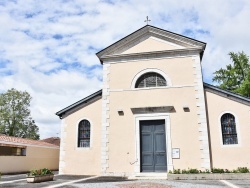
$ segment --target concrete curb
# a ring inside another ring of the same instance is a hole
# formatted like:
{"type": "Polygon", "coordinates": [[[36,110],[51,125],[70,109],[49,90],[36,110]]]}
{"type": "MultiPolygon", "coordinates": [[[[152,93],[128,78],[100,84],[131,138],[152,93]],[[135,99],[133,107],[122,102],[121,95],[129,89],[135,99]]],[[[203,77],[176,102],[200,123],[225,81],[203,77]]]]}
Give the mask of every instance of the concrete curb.
{"type": "Polygon", "coordinates": [[[216,173],[212,174],[168,174],[167,179],[170,180],[250,180],[250,173],[224,173],[222,174],[216,173]]]}

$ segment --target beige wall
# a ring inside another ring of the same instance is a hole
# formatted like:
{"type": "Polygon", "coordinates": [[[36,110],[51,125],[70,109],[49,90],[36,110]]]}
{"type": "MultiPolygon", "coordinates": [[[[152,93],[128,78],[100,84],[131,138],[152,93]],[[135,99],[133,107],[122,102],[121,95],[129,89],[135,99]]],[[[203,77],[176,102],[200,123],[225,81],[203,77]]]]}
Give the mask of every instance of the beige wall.
{"type": "MultiPolygon", "coordinates": [[[[136,114],[132,113],[131,108],[155,107],[160,106],[174,106],[174,111],[163,114],[169,118],[167,134],[171,136],[167,142],[167,150],[171,152],[171,148],[180,148],[180,159],[173,159],[173,168],[178,169],[196,168],[204,170],[210,168],[207,125],[202,77],[200,63],[200,57],[198,53],[189,52],[182,56],[173,52],[173,57],[166,56],[157,58],[152,56],[148,56],[143,59],[142,55],[134,56],[126,59],[126,54],[157,51],[173,50],[183,48],[182,47],[157,40],[151,37],[143,41],[138,41],[121,47],[115,51],[109,52],[112,55],[116,54],[116,58],[112,58],[107,56],[103,58],[103,77],[104,85],[102,98],[86,104],[65,115],[62,127],[62,140],[60,158],[60,173],[67,174],[97,175],[101,174],[108,175],[127,175],[135,173],[135,165],[138,165],[138,153],[136,150],[136,143],[138,143],[138,136],[136,120],[136,114]],[[162,72],[166,75],[168,83],[168,87],[134,89],[132,84],[135,77],[145,69],[158,70],[162,72]],[[85,118],[91,122],[91,148],[77,148],[77,131],[78,123],[85,118]],[[190,111],[184,113],[183,106],[188,106],[190,111]],[[125,115],[118,115],[118,109],[123,111],[125,115]],[[119,52],[124,55],[119,57],[119,52]]],[[[211,150],[213,167],[231,169],[240,166],[250,166],[248,162],[250,150],[246,143],[250,143],[250,139],[247,126],[249,125],[249,107],[206,91],[209,120],[211,135],[211,150]],[[222,145],[221,139],[219,117],[223,111],[230,111],[235,114],[238,120],[238,125],[239,145],[227,147],[222,145]]],[[[154,116],[153,112],[150,115],[154,116]]]]}
{"type": "Polygon", "coordinates": [[[0,156],[0,172],[3,173],[8,173],[25,172],[29,171],[33,169],[47,168],[50,169],[57,170],[59,166],[59,147],[58,149],[52,148],[48,148],[31,146],[27,146],[26,151],[26,156],[0,156]]]}
{"type": "Polygon", "coordinates": [[[180,49],[181,47],[170,43],[162,40],[160,39],[156,39],[155,37],[151,37],[147,39],[140,43],[135,45],[132,47],[128,49],[121,53],[124,54],[138,53],[143,52],[158,51],[171,50],[176,49],[180,49]]]}
{"type": "Polygon", "coordinates": [[[136,162],[135,145],[136,140],[135,125],[135,115],[132,113],[131,108],[140,107],[167,106],[174,106],[175,112],[169,113],[170,117],[171,128],[172,148],[180,148],[181,158],[172,160],[175,169],[179,168],[183,169],[192,168],[196,168],[201,169],[201,155],[199,137],[200,136],[198,122],[198,118],[197,114],[198,108],[196,104],[199,101],[195,99],[196,92],[194,86],[194,82],[195,78],[192,57],[179,58],[159,59],[155,59],[144,61],[132,61],[124,63],[118,63],[110,64],[109,73],[109,80],[110,93],[109,98],[110,102],[109,107],[109,119],[110,127],[108,128],[109,136],[109,141],[108,146],[109,150],[108,157],[108,167],[107,172],[130,173],[134,173],[134,165],[129,164],[136,162]],[[131,84],[133,79],[138,73],[147,68],[158,69],[166,73],[172,83],[172,87],[162,88],[140,89],[131,89],[131,84]],[[124,116],[119,116],[116,109],[122,109],[124,112],[124,116]],[[190,112],[184,112],[183,107],[184,105],[188,105],[190,109],[190,112]]]}
{"type": "Polygon", "coordinates": [[[249,133],[250,117],[250,107],[239,102],[234,101],[225,97],[220,96],[209,91],[205,91],[208,105],[207,103],[209,121],[209,125],[211,137],[211,148],[213,167],[216,168],[235,169],[238,167],[250,167],[250,149],[249,145],[250,141],[249,133]],[[236,125],[238,140],[239,144],[235,145],[222,145],[222,140],[220,118],[222,114],[227,112],[232,113],[236,119],[236,125]]]}
{"type": "MultiPolygon", "coordinates": [[[[103,92],[103,98],[85,106],[80,107],[64,117],[64,121],[62,127],[62,141],[60,159],[60,173],[69,174],[99,175],[100,173],[106,175],[125,175],[134,174],[137,157],[136,148],[136,139],[139,133],[135,133],[136,127],[136,116],[131,112],[131,108],[143,107],[174,106],[174,111],[168,113],[171,129],[170,138],[172,144],[167,149],[171,154],[171,148],[180,148],[180,159],[173,159],[173,167],[182,169],[193,168],[203,169],[202,149],[206,150],[206,138],[204,146],[199,138],[203,134],[200,130],[200,126],[206,123],[204,97],[200,64],[200,57],[197,51],[197,54],[186,54],[186,56],[179,56],[175,54],[175,57],[157,58],[142,60],[142,58],[126,61],[114,62],[111,60],[107,62],[103,61],[103,79],[104,83],[103,92]],[[146,69],[156,69],[161,71],[167,75],[168,87],[136,89],[131,88],[133,80],[139,73],[146,69]],[[89,149],[77,148],[77,124],[86,117],[91,123],[91,134],[92,144],[89,149]],[[191,111],[185,113],[182,107],[187,105],[191,111]],[[121,109],[125,112],[123,116],[118,115],[117,109],[121,109]],[[204,123],[199,124],[200,120],[204,123]]],[[[150,51],[170,50],[181,48],[167,43],[157,41],[150,38],[135,46],[125,47],[124,54],[145,52],[150,51]]],[[[123,47],[117,51],[122,52],[123,47]]]]}
{"type": "Polygon", "coordinates": [[[195,77],[194,72],[192,57],[178,57],[180,58],[158,59],[135,61],[121,63],[111,64],[110,69],[109,80],[110,90],[115,89],[130,89],[132,82],[133,78],[141,71],[145,69],[158,69],[164,72],[168,76],[171,81],[173,86],[179,86],[194,85],[194,81],[195,77]]]}
{"type": "Polygon", "coordinates": [[[59,160],[65,164],[60,173],[65,174],[90,175],[95,175],[100,174],[100,170],[101,168],[100,164],[101,158],[101,117],[102,107],[101,102],[103,101],[99,98],[98,100],[87,104],[88,105],[76,111],[72,114],[67,116],[64,121],[66,136],[63,138],[62,143],[64,147],[65,153],[62,159],[59,160]],[[78,148],[77,146],[78,130],[77,130],[79,122],[85,119],[89,120],[91,124],[91,144],[90,148],[78,148]]]}

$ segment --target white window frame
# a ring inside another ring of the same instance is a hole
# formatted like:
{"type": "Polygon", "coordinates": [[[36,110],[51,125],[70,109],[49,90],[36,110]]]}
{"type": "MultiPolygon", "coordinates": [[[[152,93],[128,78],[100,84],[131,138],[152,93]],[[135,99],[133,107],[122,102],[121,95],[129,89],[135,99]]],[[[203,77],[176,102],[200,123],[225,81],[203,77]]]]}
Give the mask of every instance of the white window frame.
{"type": "Polygon", "coordinates": [[[166,73],[159,69],[153,68],[149,68],[147,69],[141,70],[140,72],[135,75],[132,81],[131,85],[131,89],[141,89],[156,88],[162,88],[172,86],[172,83],[170,79],[167,75],[166,73]],[[150,73],[150,72],[154,72],[160,74],[162,76],[163,76],[166,81],[167,85],[166,86],[156,87],[139,88],[135,88],[136,83],[137,81],[143,74],[150,73]]]}
{"type": "Polygon", "coordinates": [[[220,139],[220,143],[221,147],[225,148],[230,147],[241,147],[241,139],[240,134],[241,136],[240,132],[240,128],[238,118],[236,114],[234,112],[230,111],[224,111],[222,112],[221,112],[218,119],[219,127],[219,131],[218,131],[220,135],[219,137],[220,139]],[[227,113],[232,114],[234,116],[236,125],[236,130],[237,134],[238,144],[232,144],[224,145],[223,142],[223,138],[222,131],[221,126],[222,128],[221,121],[221,117],[225,114],[227,113]]]}
{"type": "MultiPolygon", "coordinates": [[[[155,113],[153,114],[139,114],[134,116],[135,118],[135,138],[136,142],[135,149],[136,156],[135,160],[134,171],[136,174],[142,174],[140,171],[141,164],[140,163],[140,121],[145,120],[165,120],[165,126],[166,144],[166,148],[167,166],[167,171],[171,170],[172,172],[173,170],[172,149],[171,132],[170,120],[170,116],[169,113],[155,113]]],[[[156,172],[151,172],[154,173],[156,172]]]]}
{"type": "Polygon", "coordinates": [[[77,121],[76,128],[76,132],[75,130],[76,134],[75,134],[76,136],[75,149],[78,150],[90,150],[92,147],[93,129],[93,122],[88,118],[83,117],[85,118],[81,118],[77,121]],[[78,132],[79,124],[82,120],[86,120],[89,121],[90,125],[90,146],[88,147],[78,147],[78,137],[79,133],[78,132]]]}

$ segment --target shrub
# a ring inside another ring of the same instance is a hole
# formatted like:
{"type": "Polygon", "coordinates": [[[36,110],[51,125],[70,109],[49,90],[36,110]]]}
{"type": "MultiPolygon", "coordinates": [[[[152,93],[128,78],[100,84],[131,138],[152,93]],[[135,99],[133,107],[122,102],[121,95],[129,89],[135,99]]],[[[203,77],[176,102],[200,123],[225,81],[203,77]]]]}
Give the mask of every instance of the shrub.
{"type": "Polygon", "coordinates": [[[173,173],[170,169],[168,173],[171,174],[173,173]]]}
{"type": "Polygon", "coordinates": [[[190,169],[187,171],[191,174],[195,174],[199,173],[199,170],[195,169],[190,169]]]}
{"type": "Polygon", "coordinates": [[[169,174],[191,174],[208,173],[249,173],[250,171],[247,167],[238,167],[237,169],[231,170],[231,171],[227,169],[215,168],[212,169],[211,172],[207,169],[204,171],[196,169],[186,169],[188,170],[184,169],[182,170],[178,169],[174,169],[172,173],[172,171],[169,171],[169,174]]]}
{"type": "Polygon", "coordinates": [[[232,170],[232,173],[238,173],[238,170],[234,170],[236,169],[232,170]]]}
{"type": "Polygon", "coordinates": [[[224,169],[217,168],[213,168],[212,171],[212,173],[224,173],[224,169]]]}
{"type": "Polygon", "coordinates": [[[248,173],[249,171],[250,170],[246,167],[238,167],[237,170],[239,173],[248,173]]]}
{"type": "Polygon", "coordinates": [[[177,174],[181,174],[181,170],[179,169],[174,169],[174,172],[172,173],[177,174]]]}
{"type": "Polygon", "coordinates": [[[48,174],[52,174],[54,173],[50,170],[46,168],[44,168],[41,170],[41,174],[44,175],[48,174]]]}
{"type": "Polygon", "coordinates": [[[183,169],[181,172],[183,174],[188,174],[189,173],[188,170],[183,169]]]}
{"type": "Polygon", "coordinates": [[[209,173],[211,172],[207,169],[203,172],[205,173],[209,173]]]}
{"type": "Polygon", "coordinates": [[[31,170],[27,175],[29,176],[33,176],[46,175],[51,175],[54,173],[52,171],[46,168],[42,168],[44,169],[31,170]]]}

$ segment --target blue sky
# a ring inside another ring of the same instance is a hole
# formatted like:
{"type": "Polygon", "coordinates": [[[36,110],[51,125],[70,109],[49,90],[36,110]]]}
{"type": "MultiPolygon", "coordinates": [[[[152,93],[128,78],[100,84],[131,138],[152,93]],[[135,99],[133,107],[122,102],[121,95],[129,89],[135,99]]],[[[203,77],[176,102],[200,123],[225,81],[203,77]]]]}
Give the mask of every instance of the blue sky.
{"type": "Polygon", "coordinates": [[[54,114],[59,110],[100,89],[102,85],[102,68],[95,53],[145,25],[144,19],[149,16],[151,25],[206,42],[207,46],[202,63],[204,80],[210,84],[213,72],[231,62],[228,56],[229,51],[243,51],[250,56],[250,2],[246,0],[217,0],[203,1],[192,0],[188,1],[172,0],[116,0],[45,0],[41,1],[33,0],[0,0],[0,93],[13,87],[19,90],[27,90],[32,96],[31,110],[32,115],[40,129],[41,138],[60,135],[60,119],[54,114]]]}

